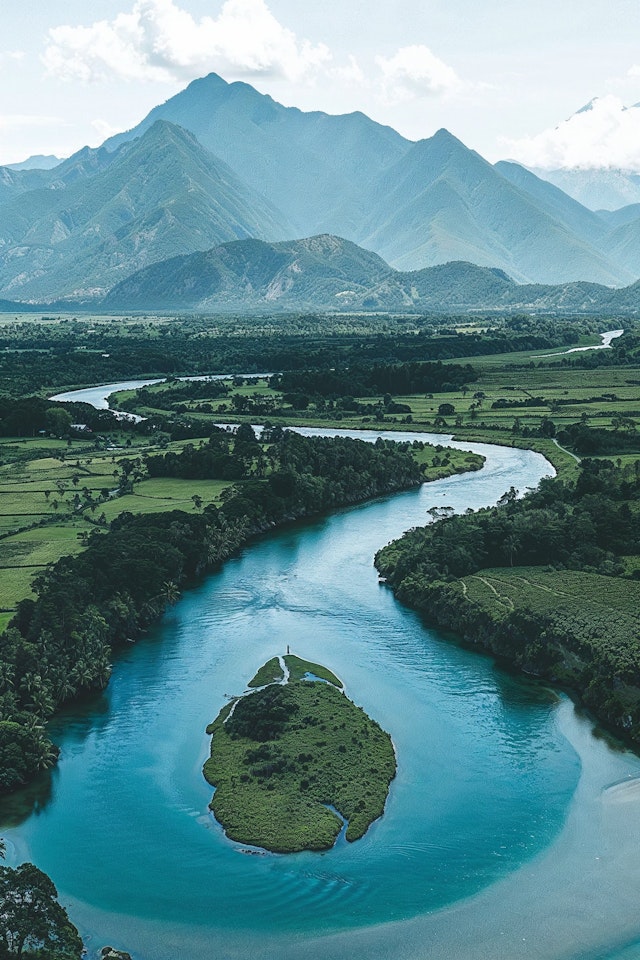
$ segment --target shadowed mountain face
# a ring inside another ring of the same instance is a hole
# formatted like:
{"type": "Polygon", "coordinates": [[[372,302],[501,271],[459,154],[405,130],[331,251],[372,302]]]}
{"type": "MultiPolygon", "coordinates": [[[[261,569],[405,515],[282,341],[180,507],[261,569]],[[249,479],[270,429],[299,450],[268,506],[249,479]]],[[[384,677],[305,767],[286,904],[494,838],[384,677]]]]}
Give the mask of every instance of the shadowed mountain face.
{"type": "Polygon", "coordinates": [[[557,285],[517,284],[502,271],[459,261],[411,272],[396,271],[375,254],[337,236],[321,235],[298,241],[277,243],[249,240],[227,243],[206,252],[177,257],[145,268],[117,285],[107,296],[101,306],[109,310],[209,311],[321,309],[325,310],[458,311],[481,309],[517,309],[589,312],[608,311],[637,312],[638,284],[618,290],[592,283],[572,283],[557,285]]]}
{"type": "MultiPolygon", "coordinates": [[[[140,269],[170,257],[208,250],[227,241],[251,237],[276,242],[319,233],[341,236],[374,251],[397,269],[408,271],[458,260],[500,269],[517,281],[556,284],[582,280],[620,287],[640,277],[640,209],[593,212],[515,163],[491,165],[445,130],[415,144],[359,113],[337,116],[285,107],[243,83],[229,84],[212,73],[153,110],[136,128],[112,138],[95,151],[87,147],[49,171],[0,169],[0,296],[12,300],[56,300],[61,298],[98,297],[140,269]]],[[[285,277],[282,296],[294,289],[302,297],[301,277],[285,277]]],[[[398,303],[415,298],[394,285],[398,303]]],[[[330,295],[358,299],[348,286],[330,295]]],[[[201,267],[207,277],[210,254],[203,254],[201,267]]],[[[315,291],[309,302],[324,298],[324,290],[315,291]]],[[[367,299],[378,298],[367,280],[367,299]]]]}

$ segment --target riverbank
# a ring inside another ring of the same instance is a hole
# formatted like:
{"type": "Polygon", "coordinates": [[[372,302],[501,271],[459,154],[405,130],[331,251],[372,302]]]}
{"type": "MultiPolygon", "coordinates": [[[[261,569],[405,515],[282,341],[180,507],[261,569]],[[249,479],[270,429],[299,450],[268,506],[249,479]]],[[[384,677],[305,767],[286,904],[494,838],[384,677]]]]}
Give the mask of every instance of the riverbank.
{"type": "Polygon", "coordinates": [[[219,430],[204,447],[185,447],[181,454],[160,455],[146,461],[151,475],[212,479],[227,470],[238,479],[218,507],[213,504],[196,513],[122,514],[107,533],[93,533],[81,555],[64,557],[45,571],[35,583],[36,598],[20,602],[5,645],[1,690],[18,690],[0,727],[0,765],[4,770],[3,793],[19,787],[56,762],[57,750],[45,736],[43,724],[64,703],[105,687],[110,679],[112,649],[137,639],[179,596],[182,589],[235,554],[257,535],[300,519],[421,484],[423,472],[409,450],[392,443],[367,444],[348,438],[306,438],[290,432],[272,438],[267,448],[269,472],[265,479],[256,479],[254,473],[265,472],[267,456],[250,429],[244,439],[219,430]]]}
{"type": "Polygon", "coordinates": [[[432,526],[413,530],[376,553],[375,565],[398,598],[439,628],[453,631],[469,645],[495,655],[526,674],[541,677],[577,694],[607,729],[640,749],[640,583],[635,573],[640,561],[640,519],[636,507],[640,492],[637,465],[615,465],[610,461],[584,460],[575,483],[549,481],[520,501],[510,492],[496,507],[478,516],[447,518],[432,526]]]}
{"type": "Polygon", "coordinates": [[[554,707],[548,698],[495,671],[486,659],[454,649],[429,633],[380,586],[370,560],[376,547],[425,517],[435,503],[463,511],[493,502],[511,481],[524,489],[551,469],[539,456],[500,448],[478,448],[487,458],[486,469],[427,485],[264,536],[185,596],[141,644],[128,645],[116,657],[112,680],[103,694],[64,712],[51,729],[63,752],[50,794],[38,794],[38,813],[6,832],[12,856],[39,862],[53,877],[71,909],[80,899],[78,919],[90,944],[114,943],[143,960],[154,960],[166,951],[199,960],[215,949],[222,954],[246,956],[253,936],[270,945],[272,958],[278,955],[278,943],[309,941],[320,931],[347,929],[436,909],[497,879],[546,845],[558,829],[578,774],[573,752],[550,725],[554,707]],[[303,852],[295,857],[243,856],[206,811],[211,792],[200,776],[208,745],[201,733],[213,710],[253,665],[274,655],[274,636],[309,660],[330,663],[368,713],[393,735],[400,767],[390,793],[387,812],[357,844],[341,843],[321,857],[303,852]],[[189,955],[196,931],[203,936],[198,952],[189,955]],[[128,854],[122,868],[112,842],[128,854]],[[496,836],[503,838],[500,858],[494,854],[496,836]],[[113,861],[119,883],[103,867],[113,861]],[[536,743],[535,755],[520,750],[527,743],[536,743]]]}

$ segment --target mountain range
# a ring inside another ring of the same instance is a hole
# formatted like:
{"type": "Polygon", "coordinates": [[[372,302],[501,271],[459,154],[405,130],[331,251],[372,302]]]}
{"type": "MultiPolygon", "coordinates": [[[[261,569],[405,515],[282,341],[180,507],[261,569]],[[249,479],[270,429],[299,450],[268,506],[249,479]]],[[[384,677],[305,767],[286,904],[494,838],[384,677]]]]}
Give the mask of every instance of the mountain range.
{"type": "MultiPolygon", "coordinates": [[[[335,116],[283,106],[244,83],[229,83],[212,73],[154,109],[137,127],[109,139],[98,149],[84,149],[50,169],[0,167],[0,297],[14,301],[48,302],[62,299],[113,302],[124,294],[128,277],[168,258],[198,255],[189,268],[195,290],[206,289],[192,271],[197,261],[206,273],[212,249],[248,239],[269,241],[270,256],[284,256],[294,238],[323,235],[337,236],[365,248],[355,259],[378,254],[378,268],[389,278],[387,262],[402,275],[458,260],[499,270],[508,282],[547,284],[586,282],[615,287],[627,286],[640,277],[640,205],[613,211],[591,211],[557,187],[515,163],[490,164],[444,129],[416,144],[359,113],[335,116]]],[[[404,282],[395,278],[392,285],[400,302],[406,302],[404,282]]],[[[367,273],[364,299],[377,298],[367,273]]],[[[242,248],[262,258],[264,247],[254,244],[242,248]]],[[[307,302],[308,293],[295,284],[291,287],[307,302]]]]}
{"type": "Polygon", "coordinates": [[[104,311],[170,311],[219,312],[245,310],[268,312],[319,309],[330,311],[465,312],[472,310],[501,310],[639,314],[640,281],[621,290],[586,282],[552,285],[515,283],[504,271],[459,261],[408,272],[394,270],[379,256],[339,237],[321,235],[301,240],[270,243],[253,239],[225,243],[208,251],[173,257],[137,272],[113,288],[100,305],[104,311]]]}

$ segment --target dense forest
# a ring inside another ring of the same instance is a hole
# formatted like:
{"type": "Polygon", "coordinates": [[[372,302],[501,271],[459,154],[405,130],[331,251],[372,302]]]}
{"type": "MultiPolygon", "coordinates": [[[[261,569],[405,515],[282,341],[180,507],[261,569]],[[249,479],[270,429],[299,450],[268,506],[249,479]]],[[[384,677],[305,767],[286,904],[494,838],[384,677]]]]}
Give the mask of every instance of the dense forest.
{"type": "Polygon", "coordinates": [[[640,573],[635,563],[640,554],[640,515],[636,507],[640,492],[640,461],[619,466],[608,460],[583,459],[576,480],[543,479],[537,490],[520,499],[512,487],[494,508],[442,519],[426,527],[414,529],[376,554],[376,565],[401,600],[421,611],[429,621],[457,632],[465,639],[503,657],[528,672],[552,679],[578,691],[585,702],[609,727],[640,744],[640,622],[637,617],[640,573]]]}
{"type": "Polygon", "coordinates": [[[209,441],[196,448],[189,444],[181,453],[149,457],[147,463],[150,475],[212,479],[221,475],[239,482],[225,491],[221,507],[211,504],[195,514],[181,511],[142,515],[120,514],[106,534],[96,530],[82,555],[64,557],[35,578],[36,600],[23,600],[9,628],[0,637],[0,790],[10,791],[56,761],[56,749],[47,738],[43,724],[66,700],[104,687],[109,679],[112,647],[137,638],[179,594],[184,587],[237,551],[249,538],[276,525],[421,483],[423,474],[408,447],[381,440],[374,444],[343,438],[307,438],[275,428],[260,444],[247,424],[235,436],[215,429],[209,441]]]}
{"type": "Polygon", "coordinates": [[[167,377],[213,373],[247,373],[303,370],[356,363],[368,365],[463,358],[574,345],[584,333],[598,331],[598,321],[566,318],[560,326],[554,318],[517,316],[511,318],[481,317],[470,326],[468,318],[440,317],[328,317],[312,315],[295,315],[288,317],[246,319],[242,317],[138,320],[64,319],[59,322],[31,320],[0,325],[0,394],[19,396],[69,387],[147,376],[167,377]]]}

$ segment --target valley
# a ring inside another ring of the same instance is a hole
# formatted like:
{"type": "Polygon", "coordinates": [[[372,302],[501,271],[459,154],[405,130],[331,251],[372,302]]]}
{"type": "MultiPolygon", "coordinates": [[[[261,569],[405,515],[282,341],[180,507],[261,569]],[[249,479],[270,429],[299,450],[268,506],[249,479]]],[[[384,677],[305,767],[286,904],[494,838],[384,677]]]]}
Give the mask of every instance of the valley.
{"type": "Polygon", "coordinates": [[[0,833],[0,957],[47,960],[111,957],[121,960],[346,960],[633,960],[640,945],[640,615],[640,192],[638,67],[622,34],[634,37],[629,10],[582,5],[579,17],[553,10],[553,32],[537,10],[466,9],[464,32],[448,10],[400,9],[296,9],[229,0],[206,12],[188,0],[105,0],[99,15],[68,6],[66,26],[45,4],[14,11],[10,0],[4,13],[0,89],[12,99],[0,116],[0,833]],[[587,66],[610,91],[575,106],[587,66]],[[38,63],[37,98],[22,99],[38,63]]]}

